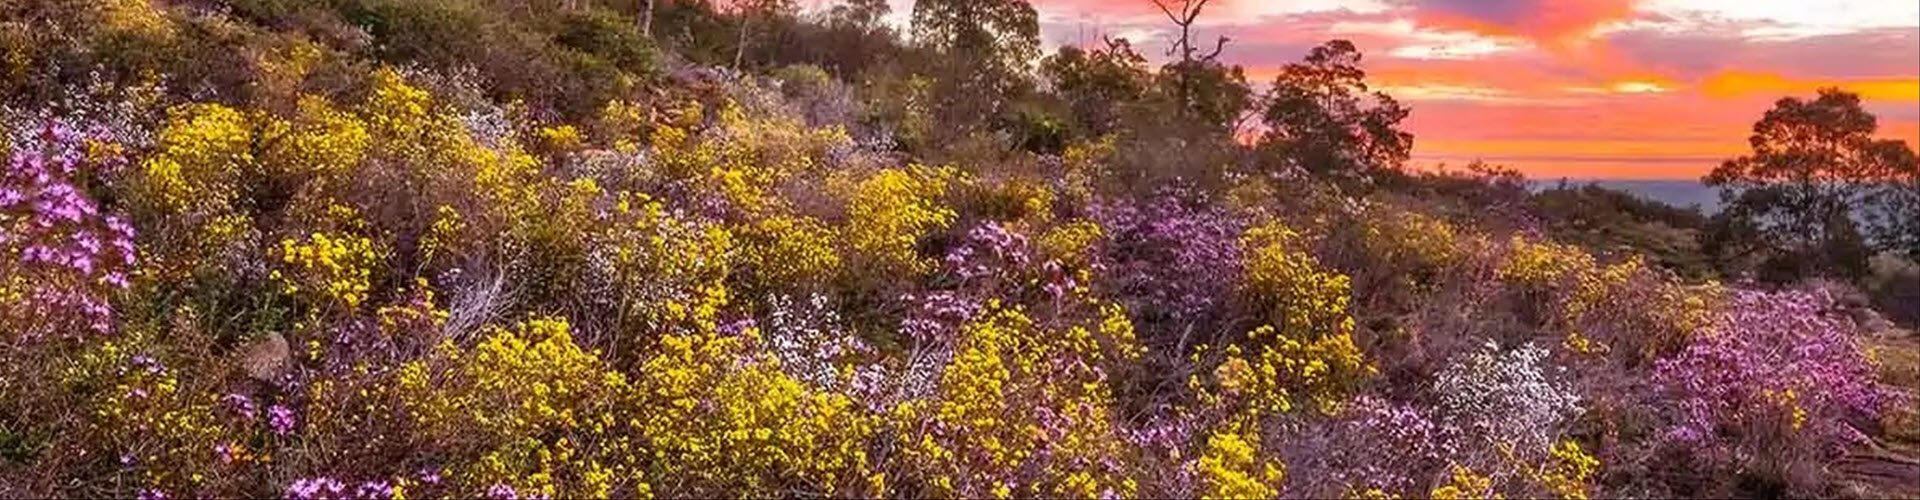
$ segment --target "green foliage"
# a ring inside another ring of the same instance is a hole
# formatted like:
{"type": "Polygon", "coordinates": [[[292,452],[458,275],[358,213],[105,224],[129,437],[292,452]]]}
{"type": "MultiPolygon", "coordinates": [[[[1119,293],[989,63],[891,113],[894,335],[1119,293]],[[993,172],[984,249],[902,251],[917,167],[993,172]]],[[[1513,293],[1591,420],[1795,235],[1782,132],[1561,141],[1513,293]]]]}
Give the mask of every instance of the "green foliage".
{"type": "Polygon", "coordinates": [[[1541,215],[1547,229],[1556,239],[1577,243],[1597,253],[1637,253],[1645,256],[1654,264],[1693,279],[1704,279],[1714,271],[1700,248],[1701,235],[1708,220],[1694,210],[1673,207],[1641,199],[1628,193],[1592,185],[1573,187],[1565,185],[1534,194],[1531,199],[1534,210],[1541,215]]]}
{"type": "Polygon", "coordinates": [[[1066,101],[1080,127],[1095,136],[1111,132],[1119,125],[1120,109],[1144,98],[1152,80],[1145,58],[1133,50],[1126,39],[1108,39],[1106,47],[1087,50],[1072,46],[1064,46],[1040,62],[1039,72],[1051,85],[1054,92],[1066,101]]]}

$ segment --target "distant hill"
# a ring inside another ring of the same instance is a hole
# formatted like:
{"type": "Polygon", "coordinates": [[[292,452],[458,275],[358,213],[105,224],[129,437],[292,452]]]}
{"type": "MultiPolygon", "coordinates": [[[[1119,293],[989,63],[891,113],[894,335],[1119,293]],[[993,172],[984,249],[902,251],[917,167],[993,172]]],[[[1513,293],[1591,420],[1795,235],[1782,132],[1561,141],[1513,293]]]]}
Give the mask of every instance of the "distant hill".
{"type": "Polygon", "coordinates": [[[1569,187],[1592,185],[1625,192],[1639,198],[1666,204],[1681,208],[1692,207],[1698,208],[1705,216],[1717,213],[1722,208],[1717,189],[1693,180],[1630,180],[1554,179],[1554,180],[1529,180],[1529,189],[1535,192],[1554,188],[1564,183],[1569,187]]]}

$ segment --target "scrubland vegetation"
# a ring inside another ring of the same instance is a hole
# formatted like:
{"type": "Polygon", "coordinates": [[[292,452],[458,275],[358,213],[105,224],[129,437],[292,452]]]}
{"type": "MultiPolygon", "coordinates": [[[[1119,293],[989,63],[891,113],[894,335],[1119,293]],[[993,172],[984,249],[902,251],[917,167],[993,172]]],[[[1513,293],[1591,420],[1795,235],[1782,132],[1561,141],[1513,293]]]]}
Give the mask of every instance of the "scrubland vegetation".
{"type": "Polygon", "coordinates": [[[1755,126],[1754,152],[1714,171],[1731,207],[1713,218],[1592,188],[1527,193],[1514,173],[1483,165],[1440,174],[1405,169],[1413,137],[1398,125],[1413,110],[1365,87],[1360,47],[1331,40],[1269,82],[1253,82],[1193,39],[1157,68],[1123,40],[1041,54],[1033,9],[1021,0],[920,0],[901,34],[880,21],[885,2],[862,0],[805,15],[780,2],[460,0],[20,0],[0,4],[0,86],[6,97],[0,225],[0,496],[199,498],[971,497],[1477,498],[1916,496],[1914,391],[1920,353],[1912,334],[1920,287],[1917,164],[1909,145],[1872,139],[1874,120],[1845,92],[1782,101],[1755,126]]]}

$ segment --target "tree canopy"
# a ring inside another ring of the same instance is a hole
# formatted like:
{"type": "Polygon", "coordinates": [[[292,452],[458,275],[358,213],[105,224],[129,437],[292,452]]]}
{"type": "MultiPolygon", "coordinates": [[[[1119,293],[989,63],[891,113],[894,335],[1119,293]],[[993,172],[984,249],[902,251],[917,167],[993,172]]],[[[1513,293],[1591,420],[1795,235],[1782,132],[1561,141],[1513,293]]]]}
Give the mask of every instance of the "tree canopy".
{"type": "Polygon", "coordinates": [[[1912,147],[1902,141],[1876,138],[1877,119],[1862,107],[1858,95],[1838,89],[1823,89],[1815,99],[1782,98],[1754,125],[1749,154],[1725,161],[1703,179],[1706,184],[1719,187],[1727,210],[1722,223],[1750,225],[1762,244],[1783,253],[1780,257],[1818,267],[1810,271],[1856,276],[1863,271],[1868,250],[1887,250],[1914,253],[1913,188],[1920,164],[1912,147]]]}

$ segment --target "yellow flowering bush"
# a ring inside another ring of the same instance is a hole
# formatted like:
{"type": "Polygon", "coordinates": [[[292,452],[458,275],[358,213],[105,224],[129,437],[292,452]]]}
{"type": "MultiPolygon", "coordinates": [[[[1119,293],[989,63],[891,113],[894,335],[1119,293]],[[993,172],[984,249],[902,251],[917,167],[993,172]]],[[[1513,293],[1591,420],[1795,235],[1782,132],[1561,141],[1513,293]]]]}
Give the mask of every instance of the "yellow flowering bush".
{"type": "MultiPolygon", "coordinates": [[[[652,165],[669,179],[690,181],[696,193],[716,193],[733,209],[744,215],[759,215],[779,210],[788,203],[773,192],[784,182],[815,170],[821,158],[832,149],[850,144],[851,140],[844,131],[837,128],[810,128],[797,118],[775,115],[748,114],[739,104],[730,101],[721,103],[711,129],[702,133],[683,123],[660,124],[651,131],[652,165]]],[[[689,103],[680,121],[699,123],[705,114],[697,104],[689,103]]],[[[623,113],[622,109],[608,108],[609,113],[623,113]]]]}
{"type": "Polygon", "coordinates": [[[116,454],[132,475],[131,479],[148,488],[185,492],[229,491],[237,477],[223,473],[223,467],[240,468],[272,458],[257,451],[250,452],[244,434],[222,424],[226,421],[215,413],[215,395],[192,385],[181,377],[182,373],[148,354],[143,347],[151,343],[147,333],[128,338],[100,343],[79,354],[61,374],[63,385],[88,395],[83,434],[71,437],[84,440],[102,454],[116,454]]]}
{"type": "Polygon", "coordinates": [[[435,210],[435,214],[426,234],[419,242],[419,252],[422,261],[430,262],[437,257],[460,245],[463,234],[467,232],[467,223],[459,210],[447,205],[439,205],[435,210]]]}
{"type": "Polygon", "coordinates": [[[1348,311],[1349,281],[1345,275],[1321,268],[1315,258],[1296,248],[1299,235],[1277,222],[1249,229],[1241,240],[1246,252],[1244,291],[1255,310],[1265,312],[1268,323],[1248,333],[1244,350],[1240,345],[1229,345],[1224,352],[1225,358],[1213,374],[1217,383],[1230,394],[1244,397],[1254,415],[1276,415],[1291,411],[1301,396],[1309,399],[1324,411],[1330,411],[1375,371],[1352,340],[1354,321],[1348,311]]]}
{"type": "Polygon", "coordinates": [[[1197,464],[1200,488],[1198,497],[1209,499],[1265,499],[1276,498],[1285,478],[1285,467],[1280,461],[1260,456],[1260,436],[1256,425],[1243,421],[1235,421],[1215,430],[1207,436],[1205,445],[1197,464]]]}
{"type": "Polygon", "coordinates": [[[1113,136],[1105,136],[1096,141],[1070,144],[1062,154],[1063,170],[1061,180],[1064,187],[1062,195],[1064,200],[1078,206],[1085,206],[1092,203],[1104,190],[1106,182],[1110,182],[1108,162],[1115,153],[1115,144],[1113,136]]]}
{"type": "Polygon", "coordinates": [[[663,336],[649,359],[639,367],[635,386],[646,411],[633,416],[638,435],[650,452],[656,484],[676,484],[678,494],[698,496],[725,495],[753,498],[785,497],[804,492],[829,496],[879,495],[866,445],[877,424],[847,395],[818,392],[782,372],[774,361],[747,357],[748,342],[759,335],[751,329],[741,336],[727,336],[709,332],[663,336]]]}
{"type": "Polygon", "coordinates": [[[1632,255],[1612,264],[1601,264],[1590,254],[1574,246],[1550,242],[1535,242],[1516,235],[1508,245],[1507,255],[1496,270],[1496,277],[1526,295],[1547,304],[1547,327],[1566,336],[1562,345],[1575,353],[1598,355],[1616,351],[1641,364],[1676,351],[1693,332],[1706,327],[1711,311],[1719,304],[1723,289],[1716,283],[1691,286],[1660,278],[1641,256],[1632,255]]]}
{"type": "Polygon", "coordinates": [[[718,314],[730,301],[728,281],[738,250],[734,235],[721,225],[689,220],[667,212],[663,204],[644,195],[622,193],[612,211],[613,224],[596,247],[611,274],[609,278],[618,294],[620,320],[624,323],[631,321],[653,333],[667,330],[699,332],[714,331],[718,326],[718,314]]]}
{"type": "Polygon", "coordinates": [[[374,270],[384,260],[377,252],[371,239],[357,235],[320,232],[316,232],[303,237],[282,240],[276,254],[279,265],[271,276],[282,288],[283,293],[298,297],[316,309],[330,309],[342,312],[353,312],[367,299],[374,270]]]}
{"type": "Polygon", "coordinates": [[[617,151],[631,151],[639,149],[637,141],[646,137],[649,110],[645,106],[622,99],[614,99],[608,101],[588,126],[588,132],[593,140],[610,146],[617,151]]]}
{"type": "Polygon", "coordinates": [[[1284,225],[1275,222],[1249,229],[1240,241],[1245,252],[1243,292],[1256,310],[1263,310],[1267,322],[1285,335],[1308,339],[1347,335],[1354,329],[1354,322],[1348,310],[1351,295],[1349,278],[1337,272],[1323,269],[1313,257],[1299,248],[1301,236],[1284,225]]]}
{"type": "Polygon", "coordinates": [[[1049,186],[1039,181],[1020,176],[966,183],[965,204],[966,211],[988,219],[1009,222],[1020,222],[1037,225],[1049,223],[1054,216],[1055,195],[1049,186]]]}
{"type": "Polygon", "coordinates": [[[1496,271],[1496,277],[1503,281],[1526,285],[1543,286],[1551,285],[1569,277],[1594,270],[1597,265],[1592,255],[1580,250],[1576,247],[1550,242],[1538,242],[1516,235],[1511,239],[1507,256],[1496,271]]]}
{"type": "Polygon", "coordinates": [[[409,84],[399,72],[389,67],[383,67],[372,74],[372,92],[362,109],[374,134],[400,145],[418,145],[421,134],[428,131],[436,120],[430,116],[432,97],[427,91],[409,84]]]}
{"type": "Polygon", "coordinates": [[[297,114],[291,121],[271,120],[264,124],[261,133],[267,144],[260,160],[272,175],[303,179],[310,177],[332,180],[351,173],[367,155],[372,139],[365,125],[357,116],[337,108],[327,99],[314,96],[304,96],[299,100],[297,114]]]}
{"type": "Polygon", "coordinates": [[[1461,249],[1456,248],[1459,232],[1450,224],[1442,220],[1416,212],[1388,209],[1361,217],[1360,243],[1364,252],[1375,261],[1374,265],[1382,267],[1411,288],[1430,285],[1441,271],[1451,266],[1462,257],[1461,249]]]}
{"type": "Polygon", "coordinates": [[[1498,499],[1503,497],[1493,489],[1493,480],[1466,467],[1456,464],[1451,469],[1446,481],[1433,489],[1430,496],[1436,500],[1498,499]]]}
{"type": "Polygon", "coordinates": [[[1224,390],[1246,397],[1251,414],[1273,416],[1291,411],[1296,403],[1313,402],[1321,411],[1329,413],[1355,391],[1375,371],[1348,335],[1336,335],[1307,340],[1281,335],[1272,327],[1263,325],[1248,335],[1252,353],[1247,353],[1235,344],[1226,348],[1226,359],[1214,374],[1224,390]]]}
{"type": "Polygon", "coordinates": [[[177,33],[176,28],[161,6],[137,0],[108,0],[99,2],[89,2],[88,5],[98,9],[106,27],[114,31],[163,40],[173,38],[177,33]]]}
{"type": "Polygon", "coordinates": [[[834,244],[840,233],[817,219],[803,216],[776,215],[760,219],[739,230],[741,266],[746,269],[757,289],[762,290],[805,284],[824,284],[840,271],[841,259],[834,244]]]}
{"type": "Polygon", "coordinates": [[[640,440],[632,432],[628,410],[634,388],[625,375],[608,367],[595,351],[584,350],[573,339],[569,322],[558,318],[538,318],[519,323],[510,329],[494,327],[472,349],[462,349],[449,342],[440,344],[425,358],[402,365],[381,390],[394,395],[402,412],[428,442],[457,444],[450,457],[449,479],[467,486],[468,491],[482,491],[493,485],[506,485],[531,495],[586,498],[651,497],[640,440]]]}
{"type": "Polygon", "coordinates": [[[560,125],[541,127],[535,131],[542,147],[549,151],[562,152],[574,150],[582,146],[585,140],[581,132],[571,125],[560,125]]]}
{"type": "Polygon", "coordinates": [[[1569,500],[1584,500],[1588,498],[1592,478],[1600,466],[1599,460],[1584,452],[1577,442],[1568,440],[1556,443],[1550,451],[1547,461],[1539,466],[1534,474],[1535,480],[1546,489],[1561,498],[1569,500]]]}
{"type": "Polygon", "coordinates": [[[167,122],[159,137],[159,151],[143,163],[138,193],[157,209],[169,213],[183,213],[193,211],[216,211],[230,208],[240,187],[241,176],[254,164],[253,131],[246,116],[242,112],[217,104],[191,104],[170,109],[167,122]]]}
{"type": "Polygon", "coordinates": [[[1039,253],[1046,258],[1072,267],[1081,268],[1088,266],[1094,246],[1104,235],[1104,231],[1096,221],[1080,219],[1060,224],[1049,229],[1038,240],[1039,253]]]}
{"type": "Polygon", "coordinates": [[[1138,486],[1126,473],[1099,459],[1127,453],[1130,445],[1118,437],[1113,414],[1114,398],[1101,371],[1091,367],[1135,359],[1141,354],[1134,342],[1132,326],[1118,306],[1107,306],[1096,327],[1073,325],[1061,331],[1037,326],[1021,308],[1004,306],[996,299],[962,328],[952,361],[940,375],[934,399],[901,406],[894,423],[909,426],[902,444],[926,490],[918,494],[940,497],[1019,496],[1058,497],[1131,496],[1138,486]]]}
{"type": "Polygon", "coordinates": [[[931,270],[934,261],[919,256],[915,248],[919,239],[933,231],[947,228],[956,220],[957,214],[942,203],[950,188],[960,180],[958,172],[949,167],[935,168],[915,165],[904,169],[885,169],[861,179],[839,179],[845,202],[846,222],[842,233],[848,254],[860,262],[854,267],[863,273],[884,276],[920,275],[931,270]]]}
{"type": "Polygon", "coordinates": [[[173,281],[211,273],[219,267],[220,257],[230,256],[254,237],[253,222],[241,207],[242,179],[255,168],[254,131],[244,113],[218,104],[191,104],[170,108],[166,124],[158,133],[156,151],[140,163],[129,183],[135,219],[148,221],[156,243],[145,249],[144,271],[159,281],[173,281]]]}

